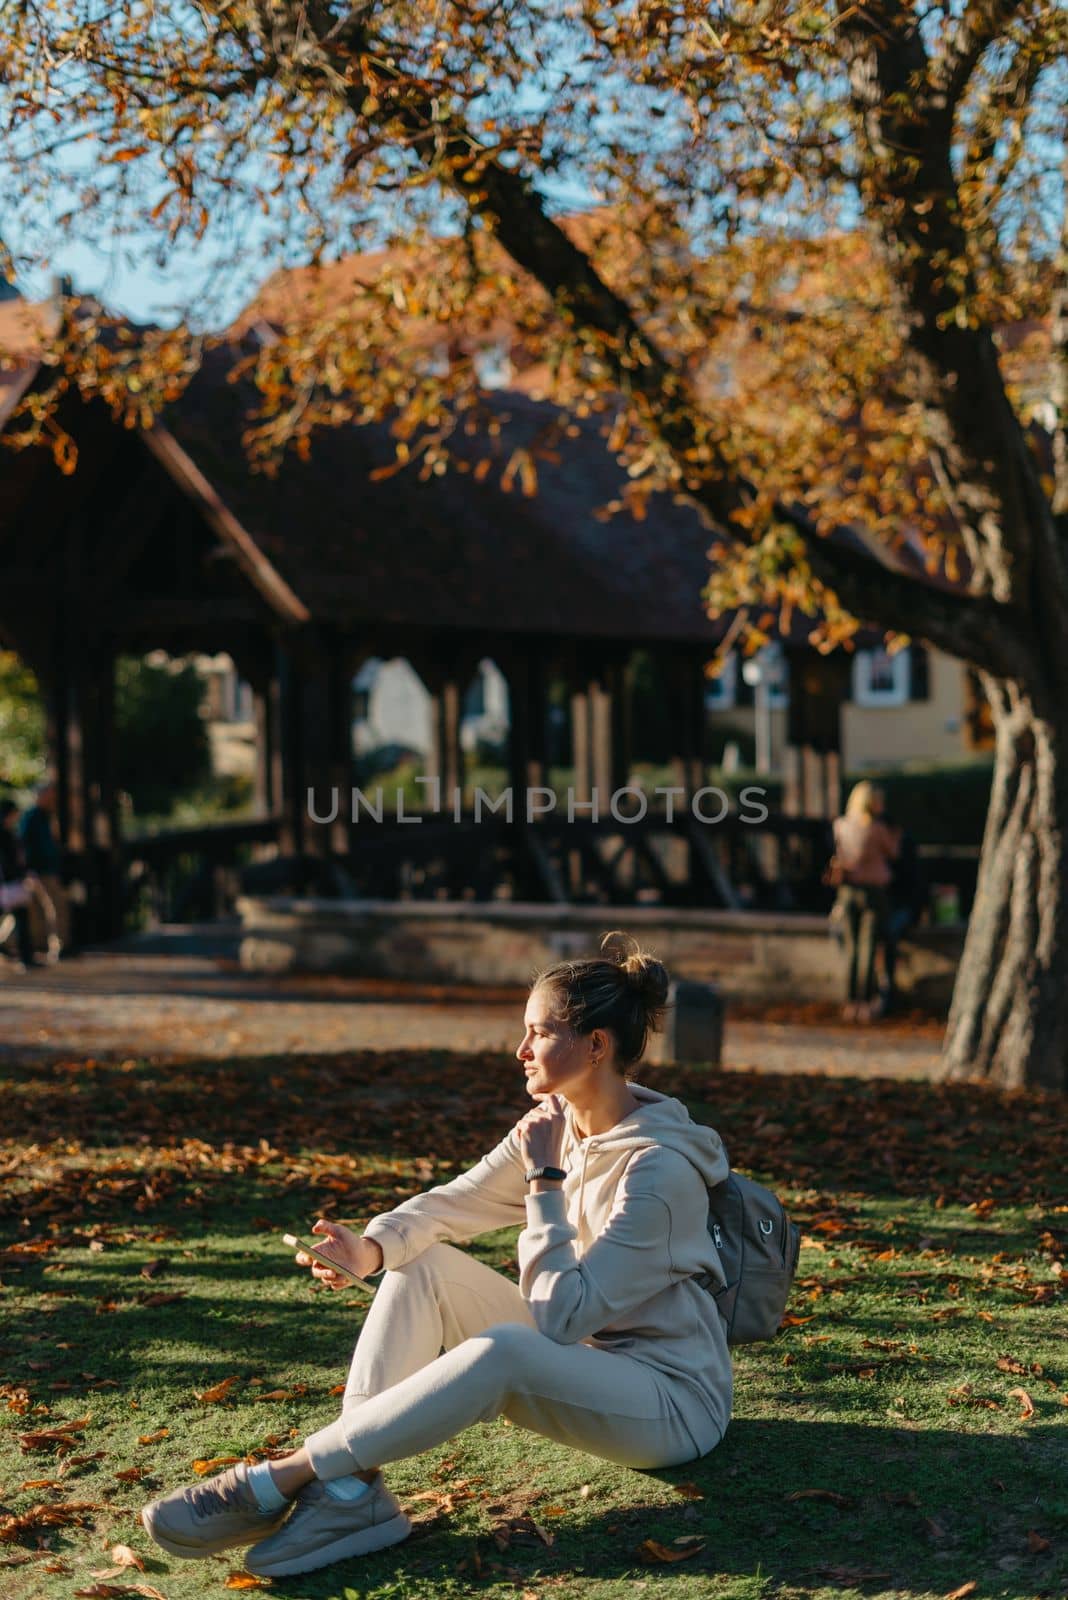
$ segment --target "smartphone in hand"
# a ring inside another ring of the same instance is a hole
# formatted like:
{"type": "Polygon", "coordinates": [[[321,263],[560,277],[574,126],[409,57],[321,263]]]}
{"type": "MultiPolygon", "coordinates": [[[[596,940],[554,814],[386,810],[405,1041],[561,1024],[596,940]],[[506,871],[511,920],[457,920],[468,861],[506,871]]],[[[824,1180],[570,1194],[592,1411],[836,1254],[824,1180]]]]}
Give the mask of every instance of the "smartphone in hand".
{"type": "Polygon", "coordinates": [[[308,1255],[320,1264],[334,1271],[351,1283],[366,1289],[369,1293],[374,1293],[374,1286],[342,1263],[332,1258],[316,1247],[292,1234],[285,1233],[282,1241],[292,1248],[308,1255]]]}

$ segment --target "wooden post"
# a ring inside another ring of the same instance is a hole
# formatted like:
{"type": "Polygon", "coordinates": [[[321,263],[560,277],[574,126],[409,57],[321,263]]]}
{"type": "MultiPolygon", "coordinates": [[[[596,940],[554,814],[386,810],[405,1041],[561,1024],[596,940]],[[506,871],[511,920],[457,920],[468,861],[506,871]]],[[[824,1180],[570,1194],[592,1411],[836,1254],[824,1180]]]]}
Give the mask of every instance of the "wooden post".
{"type": "Polygon", "coordinates": [[[314,856],[347,855],[349,848],[352,773],[350,695],[341,640],[333,629],[306,628],[299,635],[295,664],[296,680],[294,690],[295,719],[294,738],[298,748],[301,822],[303,850],[314,856]]]}
{"type": "Polygon", "coordinates": [[[672,765],[676,786],[685,790],[684,805],[688,805],[694,793],[704,785],[706,772],[705,755],[706,743],[703,660],[687,652],[673,652],[665,659],[663,668],[667,687],[668,705],[664,708],[673,729],[674,751],[672,765]]]}
{"type": "Polygon", "coordinates": [[[583,683],[579,686],[572,687],[570,695],[570,712],[573,779],[573,788],[576,801],[585,803],[590,800],[594,781],[591,745],[591,710],[588,685],[583,683]]]}
{"type": "Polygon", "coordinates": [[[526,789],[545,786],[547,771],[546,686],[542,653],[537,644],[518,648],[509,660],[507,668],[509,695],[509,781],[512,791],[515,817],[525,816],[526,789]]]}

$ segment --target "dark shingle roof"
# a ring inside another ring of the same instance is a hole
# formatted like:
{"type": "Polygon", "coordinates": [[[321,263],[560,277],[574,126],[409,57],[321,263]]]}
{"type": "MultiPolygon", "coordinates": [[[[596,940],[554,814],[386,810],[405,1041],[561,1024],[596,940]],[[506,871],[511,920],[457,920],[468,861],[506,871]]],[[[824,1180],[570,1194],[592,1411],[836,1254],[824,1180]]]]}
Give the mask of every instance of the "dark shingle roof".
{"type": "Polygon", "coordinates": [[[707,618],[700,595],[708,576],[710,535],[694,511],[663,496],[653,499],[642,522],[624,510],[602,521],[596,513],[619,494],[622,472],[601,437],[602,418],[580,424],[580,437],[561,440],[558,461],[539,460],[536,495],[501,489],[500,476],[514,449],[527,446],[556,416],[554,408],[520,393],[495,391],[486,400],[501,425],[499,436],[462,438],[456,447],[472,464],[491,454],[495,465],[480,482],[456,469],[421,483],[416,466],[375,481],[370,473],[393,462],[396,448],[386,424],[337,427],[316,433],[307,462],[290,453],[274,478],[250,470],[241,442],[251,395],[225,380],[230,357],[222,350],[211,353],[202,371],[165,423],[315,618],[628,639],[716,640],[726,625],[707,618]]]}

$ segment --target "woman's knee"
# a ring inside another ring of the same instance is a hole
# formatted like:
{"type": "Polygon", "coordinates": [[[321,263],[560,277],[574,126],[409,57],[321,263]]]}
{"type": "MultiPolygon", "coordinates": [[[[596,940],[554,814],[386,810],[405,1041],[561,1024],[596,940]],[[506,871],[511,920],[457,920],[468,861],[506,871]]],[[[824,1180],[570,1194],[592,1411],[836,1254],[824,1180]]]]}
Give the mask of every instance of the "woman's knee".
{"type": "Polygon", "coordinates": [[[455,1247],[442,1243],[433,1243],[408,1262],[396,1268],[390,1269],[390,1273],[406,1279],[425,1278],[434,1279],[440,1276],[450,1260],[458,1255],[463,1255],[455,1247]]]}
{"type": "Polygon", "coordinates": [[[491,1326],[469,1340],[474,1358],[481,1364],[501,1367],[507,1372],[512,1373],[522,1370],[528,1363],[536,1349],[539,1354],[543,1337],[538,1331],[518,1322],[504,1322],[491,1326]]]}

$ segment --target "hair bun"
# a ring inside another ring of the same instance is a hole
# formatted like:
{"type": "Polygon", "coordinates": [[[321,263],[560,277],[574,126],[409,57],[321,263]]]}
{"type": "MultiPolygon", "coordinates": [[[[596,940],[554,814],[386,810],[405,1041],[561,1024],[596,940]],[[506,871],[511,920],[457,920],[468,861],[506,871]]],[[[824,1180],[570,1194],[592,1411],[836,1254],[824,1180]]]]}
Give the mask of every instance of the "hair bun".
{"type": "Polygon", "coordinates": [[[620,967],[648,1014],[650,1025],[655,1026],[668,998],[669,980],[665,967],[656,957],[641,949],[636,939],[620,930],[615,930],[605,935],[601,942],[601,953],[620,967]]]}

